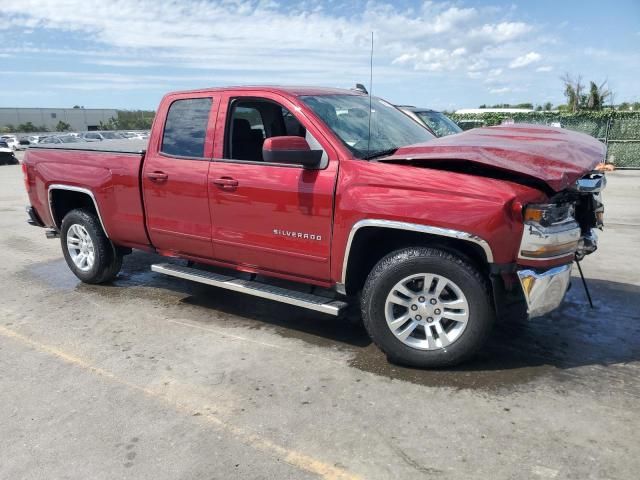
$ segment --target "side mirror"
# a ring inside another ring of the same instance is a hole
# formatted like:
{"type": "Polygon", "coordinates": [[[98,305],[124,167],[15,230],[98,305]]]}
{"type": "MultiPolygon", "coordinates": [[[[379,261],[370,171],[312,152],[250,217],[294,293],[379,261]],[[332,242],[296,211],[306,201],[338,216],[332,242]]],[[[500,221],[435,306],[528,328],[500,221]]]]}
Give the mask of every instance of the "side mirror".
{"type": "Polygon", "coordinates": [[[266,162],[292,164],[299,164],[307,168],[317,167],[320,163],[323,154],[322,150],[312,150],[305,138],[297,136],[280,136],[278,137],[272,137],[265,139],[262,150],[263,154],[263,160],[266,162]]]}

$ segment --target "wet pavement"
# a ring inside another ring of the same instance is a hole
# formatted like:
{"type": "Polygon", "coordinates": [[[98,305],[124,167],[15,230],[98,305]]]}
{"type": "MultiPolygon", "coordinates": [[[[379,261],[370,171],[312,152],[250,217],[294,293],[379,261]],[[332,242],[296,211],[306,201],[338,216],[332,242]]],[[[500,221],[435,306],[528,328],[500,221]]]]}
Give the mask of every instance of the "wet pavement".
{"type": "Polygon", "coordinates": [[[148,267],[162,257],[137,252],[126,257],[121,276],[110,286],[83,285],[67,269],[57,240],[45,240],[43,231],[25,224],[23,184],[19,167],[0,167],[0,404],[5,406],[0,416],[0,478],[409,478],[637,478],[640,460],[640,258],[640,172],[612,173],[605,196],[607,228],[601,235],[600,250],[582,263],[596,305],[591,310],[577,276],[562,308],[536,321],[498,325],[489,344],[473,361],[454,369],[426,371],[390,365],[359,325],[304,310],[155,274],[148,267]]]}

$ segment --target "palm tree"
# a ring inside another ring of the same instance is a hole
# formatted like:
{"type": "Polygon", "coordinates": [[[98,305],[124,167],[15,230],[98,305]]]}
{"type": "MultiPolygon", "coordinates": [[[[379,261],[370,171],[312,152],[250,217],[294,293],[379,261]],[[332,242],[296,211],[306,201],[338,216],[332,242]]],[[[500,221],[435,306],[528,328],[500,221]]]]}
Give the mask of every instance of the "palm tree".
{"type": "Polygon", "coordinates": [[[605,101],[611,97],[612,93],[607,87],[607,82],[606,80],[598,86],[595,82],[591,81],[590,86],[589,94],[587,98],[586,105],[587,108],[593,110],[600,110],[604,107],[605,101]]]}

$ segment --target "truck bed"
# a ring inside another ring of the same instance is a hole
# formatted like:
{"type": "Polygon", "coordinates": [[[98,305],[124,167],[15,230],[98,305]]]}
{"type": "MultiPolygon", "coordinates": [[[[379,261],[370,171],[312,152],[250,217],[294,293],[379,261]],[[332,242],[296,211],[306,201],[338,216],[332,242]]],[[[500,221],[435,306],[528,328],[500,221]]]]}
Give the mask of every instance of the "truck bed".
{"type": "Polygon", "coordinates": [[[136,248],[145,248],[150,244],[144,226],[144,214],[140,189],[140,174],[147,142],[138,140],[105,140],[107,141],[68,144],[35,146],[27,149],[24,162],[29,170],[32,180],[31,202],[45,225],[59,227],[61,218],[54,221],[49,203],[61,191],[86,191],[91,192],[108,236],[120,245],[136,248]]]}
{"type": "Polygon", "coordinates": [[[33,149],[55,149],[70,150],[93,151],[101,152],[124,153],[131,153],[138,154],[146,152],[148,140],[135,140],[106,140],[95,142],[85,142],[62,144],[44,144],[42,145],[36,144],[28,148],[33,149]]]}

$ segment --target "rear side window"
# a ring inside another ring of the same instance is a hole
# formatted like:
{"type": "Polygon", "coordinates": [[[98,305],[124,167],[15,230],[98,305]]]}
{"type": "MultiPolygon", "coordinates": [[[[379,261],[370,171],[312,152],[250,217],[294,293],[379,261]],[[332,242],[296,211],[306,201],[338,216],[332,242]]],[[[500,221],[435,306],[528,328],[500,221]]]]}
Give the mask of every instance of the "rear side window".
{"type": "Polygon", "coordinates": [[[212,98],[197,98],[191,99],[177,100],[171,104],[167,116],[164,131],[161,151],[169,155],[189,157],[204,157],[205,138],[209,115],[212,103],[212,98]]]}

